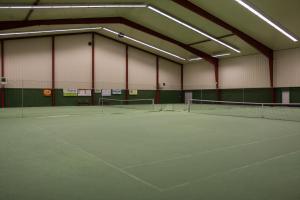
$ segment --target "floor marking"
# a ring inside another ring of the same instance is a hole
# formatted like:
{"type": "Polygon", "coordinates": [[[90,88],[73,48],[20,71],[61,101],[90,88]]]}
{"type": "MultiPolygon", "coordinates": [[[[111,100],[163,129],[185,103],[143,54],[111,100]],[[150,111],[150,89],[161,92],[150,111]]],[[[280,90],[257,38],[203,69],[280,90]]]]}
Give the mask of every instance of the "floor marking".
{"type": "Polygon", "coordinates": [[[89,156],[97,159],[104,163],[106,165],[117,171],[118,171],[123,174],[124,174],[129,177],[151,188],[156,190],[157,191],[161,192],[164,190],[159,187],[138,177],[132,174],[117,166],[107,161],[106,161],[100,157],[85,150],[79,146],[74,144],[72,144],[68,142],[61,138],[60,137],[59,141],[70,146],[72,146],[79,150],[80,151],[84,153],[89,155],[89,156]]]}
{"type": "Polygon", "coordinates": [[[50,115],[50,116],[36,117],[37,118],[54,118],[67,117],[76,116],[80,116],[78,115],[50,115]]]}
{"type": "Polygon", "coordinates": [[[275,140],[285,138],[296,136],[300,136],[299,134],[292,134],[294,135],[289,135],[277,137],[275,137],[271,139],[259,140],[247,143],[234,145],[230,146],[227,146],[213,149],[200,152],[197,152],[192,154],[188,154],[171,158],[167,159],[158,160],[154,161],[131,165],[123,167],[122,169],[128,169],[146,166],[154,165],[166,162],[171,161],[179,160],[189,158],[196,156],[214,152],[221,151],[225,150],[232,149],[244,146],[250,146],[248,145],[263,143],[263,142],[275,140]]]}
{"type": "Polygon", "coordinates": [[[163,189],[164,193],[166,191],[170,191],[175,189],[189,185],[193,183],[196,183],[200,181],[204,181],[221,175],[225,175],[239,171],[245,169],[255,166],[261,165],[267,163],[267,162],[280,159],[290,155],[294,155],[295,154],[300,153],[300,149],[296,151],[291,152],[284,154],[283,154],[273,157],[260,161],[255,162],[235,168],[232,169],[227,171],[218,173],[202,178],[180,184],[163,189]]]}

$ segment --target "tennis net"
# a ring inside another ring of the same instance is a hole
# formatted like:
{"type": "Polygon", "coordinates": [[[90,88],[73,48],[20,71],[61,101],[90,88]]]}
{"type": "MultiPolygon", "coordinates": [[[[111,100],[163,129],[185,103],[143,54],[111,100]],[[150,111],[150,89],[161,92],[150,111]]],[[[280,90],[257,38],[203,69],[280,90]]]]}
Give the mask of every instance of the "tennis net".
{"type": "Polygon", "coordinates": [[[223,101],[202,100],[196,99],[190,99],[188,102],[188,111],[190,112],[197,113],[214,115],[233,116],[241,117],[258,118],[264,118],[271,119],[292,121],[296,121],[300,122],[300,104],[290,103],[292,104],[270,103],[259,103],[245,102],[223,101]]]}
{"type": "Polygon", "coordinates": [[[136,99],[124,100],[108,98],[99,98],[99,105],[101,106],[102,110],[105,108],[112,108],[131,109],[138,110],[155,111],[155,108],[154,99],[136,99]]]}

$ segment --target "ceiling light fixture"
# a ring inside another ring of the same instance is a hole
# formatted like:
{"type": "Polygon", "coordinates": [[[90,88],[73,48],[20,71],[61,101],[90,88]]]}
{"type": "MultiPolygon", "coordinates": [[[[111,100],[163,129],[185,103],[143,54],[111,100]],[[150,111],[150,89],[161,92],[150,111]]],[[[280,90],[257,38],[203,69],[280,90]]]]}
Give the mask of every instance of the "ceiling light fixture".
{"type": "Polygon", "coordinates": [[[12,32],[4,33],[0,33],[0,36],[7,36],[22,35],[37,34],[46,33],[50,33],[65,32],[80,31],[84,31],[99,30],[103,28],[101,27],[93,27],[89,28],[82,28],[66,29],[61,29],[51,30],[35,31],[18,32],[12,32]]]}
{"type": "Polygon", "coordinates": [[[255,9],[254,6],[251,6],[250,3],[249,3],[244,0],[235,0],[235,1],[254,14],[264,21],[266,22],[274,28],[283,34],[290,39],[295,42],[298,42],[298,39],[290,33],[289,33],[283,28],[276,24],[270,19],[262,14],[262,13],[257,10],[259,9],[255,9]]]}
{"type": "MultiPolygon", "coordinates": [[[[232,55],[229,53],[224,53],[222,54],[218,54],[211,56],[217,58],[219,57],[222,57],[232,55]]],[[[196,61],[203,60],[203,58],[199,57],[195,57],[197,58],[192,58],[187,61],[196,61]]]]}
{"type": "MultiPolygon", "coordinates": [[[[179,59],[182,60],[187,60],[179,56],[169,52],[156,47],[148,44],[139,40],[133,38],[125,35],[123,34],[122,33],[122,37],[135,42],[148,47],[156,50],[169,55],[179,59]]],[[[103,28],[103,30],[104,30],[111,33],[119,36],[120,34],[120,33],[107,28],[103,28]]]]}
{"type": "Polygon", "coordinates": [[[210,35],[188,24],[166,13],[152,6],[148,5],[147,8],[165,17],[174,21],[179,24],[204,36],[226,47],[238,53],[241,53],[241,51],[233,47],[210,35]]]}
{"type": "Polygon", "coordinates": [[[148,6],[144,4],[72,4],[68,5],[64,4],[55,4],[53,5],[5,5],[0,6],[0,9],[61,9],[80,8],[144,8],[148,6]]]}

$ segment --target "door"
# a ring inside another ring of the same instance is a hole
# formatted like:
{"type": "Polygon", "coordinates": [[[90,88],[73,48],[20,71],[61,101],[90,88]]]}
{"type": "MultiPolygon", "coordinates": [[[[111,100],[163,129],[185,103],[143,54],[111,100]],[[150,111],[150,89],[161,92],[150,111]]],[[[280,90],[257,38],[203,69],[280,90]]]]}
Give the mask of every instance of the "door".
{"type": "Polygon", "coordinates": [[[188,101],[193,98],[193,96],[192,92],[185,92],[185,103],[188,104],[188,101]]]}
{"type": "Polygon", "coordinates": [[[290,93],[287,89],[286,91],[282,91],[282,103],[285,104],[289,104],[290,102],[290,93]]]}

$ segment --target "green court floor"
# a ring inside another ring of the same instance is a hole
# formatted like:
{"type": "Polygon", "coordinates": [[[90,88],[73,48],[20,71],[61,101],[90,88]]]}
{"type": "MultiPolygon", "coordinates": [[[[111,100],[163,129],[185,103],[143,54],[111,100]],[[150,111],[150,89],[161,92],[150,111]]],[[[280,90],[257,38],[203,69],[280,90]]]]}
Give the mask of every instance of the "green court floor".
{"type": "Polygon", "coordinates": [[[209,115],[185,112],[183,107],[177,106],[176,111],[167,111],[157,112],[152,110],[115,108],[105,108],[103,113],[98,107],[67,107],[47,108],[5,109],[0,111],[0,200],[200,200],[300,200],[300,122],[238,117],[209,115]],[[23,111],[23,118],[16,117],[23,111]]]}

